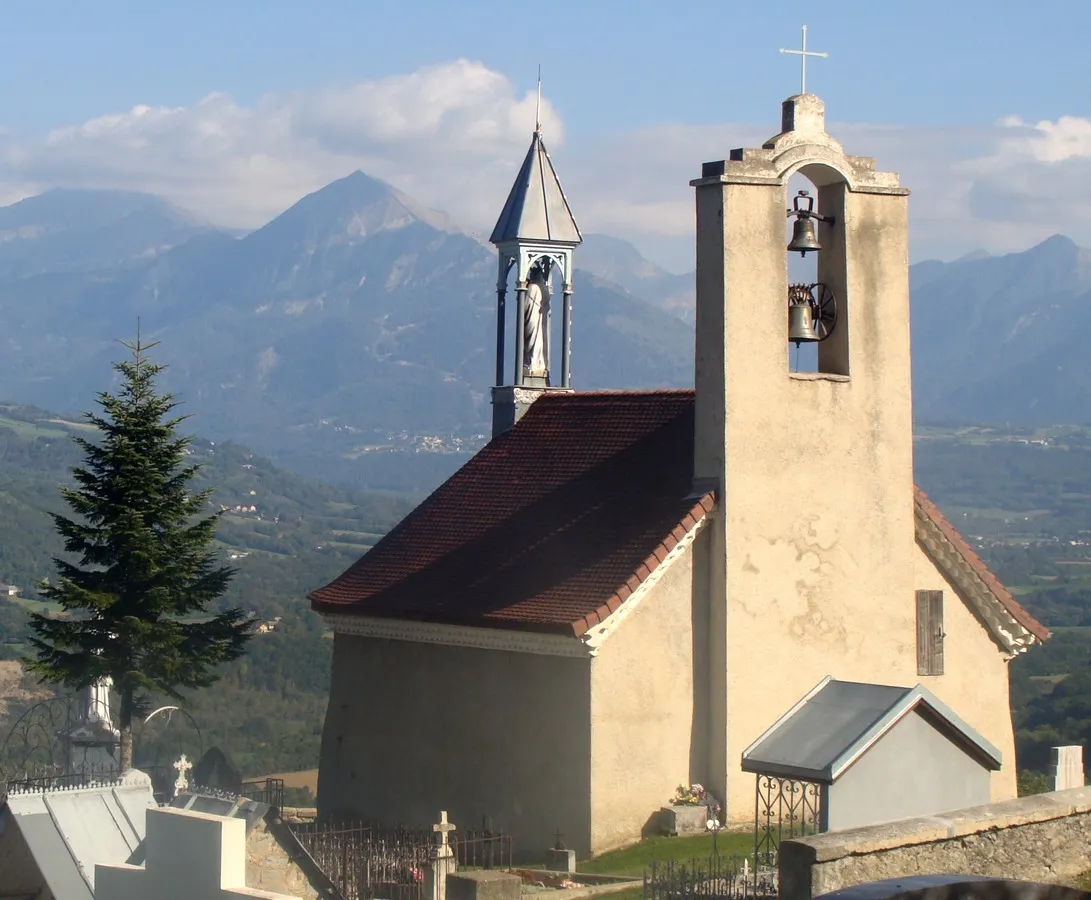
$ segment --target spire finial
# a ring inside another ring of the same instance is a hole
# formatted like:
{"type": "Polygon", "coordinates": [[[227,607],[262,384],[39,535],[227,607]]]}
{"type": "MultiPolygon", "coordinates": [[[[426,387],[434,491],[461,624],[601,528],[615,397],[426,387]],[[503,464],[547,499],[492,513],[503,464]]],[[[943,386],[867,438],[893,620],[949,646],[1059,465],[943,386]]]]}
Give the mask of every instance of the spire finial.
{"type": "Polygon", "coordinates": [[[540,135],[541,129],[540,115],[541,101],[541,64],[538,65],[537,94],[535,121],[535,133],[540,135]]]}

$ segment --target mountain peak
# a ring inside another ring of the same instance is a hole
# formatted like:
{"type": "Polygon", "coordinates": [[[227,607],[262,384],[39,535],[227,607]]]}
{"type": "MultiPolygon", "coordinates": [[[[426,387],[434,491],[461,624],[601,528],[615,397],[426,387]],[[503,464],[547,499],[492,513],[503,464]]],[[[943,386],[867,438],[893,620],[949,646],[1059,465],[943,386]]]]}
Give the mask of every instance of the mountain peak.
{"type": "Polygon", "coordinates": [[[1026,254],[1035,256],[1048,255],[1062,255],[1066,256],[1077,253],[1079,249],[1078,245],[1070,238],[1061,234],[1055,234],[1025,251],[1026,254]]]}
{"type": "Polygon", "coordinates": [[[351,173],[307,195],[259,231],[303,230],[313,239],[364,238],[380,232],[397,230],[421,221],[439,232],[464,233],[445,213],[431,209],[385,182],[356,169],[351,173]]]}

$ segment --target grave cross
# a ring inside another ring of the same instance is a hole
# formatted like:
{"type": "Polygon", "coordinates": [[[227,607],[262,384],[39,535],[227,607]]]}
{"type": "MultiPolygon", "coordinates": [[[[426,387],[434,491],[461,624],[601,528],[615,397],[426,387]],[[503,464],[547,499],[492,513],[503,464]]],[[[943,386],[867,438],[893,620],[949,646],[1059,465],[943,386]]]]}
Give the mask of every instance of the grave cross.
{"type": "Polygon", "coordinates": [[[441,811],[440,816],[440,822],[433,825],[433,831],[441,835],[441,846],[445,848],[449,847],[449,832],[456,830],[456,826],[448,822],[448,815],[446,811],[441,811]]]}
{"type": "Polygon", "coordinates": [[[177,770],[178,775],[174,784],[174,796],[177,797],[188,788],[187,772],[193,767],[184,753],[172,766],[177,770]]]}
{"type": "Polygon", "coordinates": [[[801,94],[806,94],[806,63],[808,55],[821,58],[828,58],[828,53],[824,52],[809,51],[807,48],[807,25],[802,25],[802,46],[800,50],[781,48],[780,51],[783,54],[798,55],[801,57],[801,94]]]}

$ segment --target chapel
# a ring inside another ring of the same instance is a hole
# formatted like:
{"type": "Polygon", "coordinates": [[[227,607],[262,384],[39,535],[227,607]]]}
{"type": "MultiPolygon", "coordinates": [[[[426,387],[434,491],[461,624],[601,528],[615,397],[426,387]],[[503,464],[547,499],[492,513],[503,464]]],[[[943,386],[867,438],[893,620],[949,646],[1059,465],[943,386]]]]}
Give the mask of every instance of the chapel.
{"type": "MultiPolygon", "coordinates": [[[[1016,785],[1007,662],[1049,633],[1022,608],[913,480],[907,189],[869,158],[850,155],[826,132],[822,100],[802,92],[783,101],[780,131],[760,146],[703,164],[696,179],[696,306],[694,390],[583,393],[572,386],[574,264],[582,238],[538,129],[491,237],[498,250],[496,373],[492,440],[346,572],[309,596],[334,633],[332,685],[322,741],[318,788],[319,814],[403,823],[428,822],[438,807],[469,827],[487,818],[539,857],[558,829],[582,857],[636,840],[681,784],[702,783],[721,804],[727,822],[753,821],[757,772],[743,754],[806,697],[821,711],[809,720],[831,728],[814,686],[834,684],[839,697],[879,691],[888,728],[922,696],[979,747],[981,788],[994,801],[1014,797],[1016,785]],[[817,281],[790,285],[788,257],[797,251],[817,257],[817,281]],[[814,371],[794,371],[790,361],[800,343],[815,350],[814,371]],[[814,189],[804,194],[788,190],[802,176],[814,189]]],[[[834,735],[839,748],[855,747],[866,732],[834,735]]]]}

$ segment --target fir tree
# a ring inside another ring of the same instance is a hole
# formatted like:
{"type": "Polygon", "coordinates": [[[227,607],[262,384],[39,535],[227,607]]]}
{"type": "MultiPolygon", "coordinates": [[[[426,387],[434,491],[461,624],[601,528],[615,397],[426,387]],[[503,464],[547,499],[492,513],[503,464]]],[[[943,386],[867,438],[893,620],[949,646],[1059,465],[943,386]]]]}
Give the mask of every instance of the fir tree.
{"type": "Polygon", "coordinates": [[[183,700],[180,689],[205,687],[217,681],[216,667],[241,655],[251,634],[240,609],[209,616],[206,610],[227,588],[234,571],[218,564],[212,545],[219,513],[207,514],[209,490],[191,492],[189,484],[200,467],[187,462],[189,438],[177,433],[186,416],[169,418],[177,405],[172,395],[157,393],[157,378],[165,367],[151,362],[146,354],[156,344],[142,345],[138,336],[136,343],[125,343],[133,358],[114,364],[123,384],[117,395],[98,393],[101,414],[84,413],[84,420],[99,432],[97,441],[75,438],[84,453],[83,465],[72,470],[76,486],[60,491],[73,516],[53,515],[67,553],[78,557],[78,564],[54,558],[58,579],[38,586],[43,597],[64,607],[65,618],[31,615],[32,644],[37,658],[26,661],[30,670],[45,679],[78,690],[110,677],[118,696],[117,724],[121,733],[120,764],[123,771],[132,766],[132,725],[153,693],[183,700]]]}

